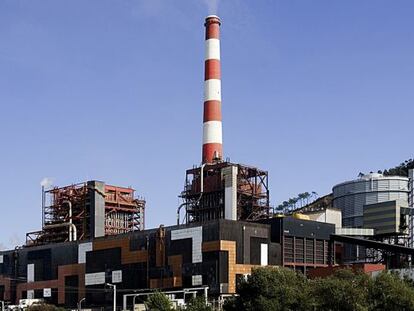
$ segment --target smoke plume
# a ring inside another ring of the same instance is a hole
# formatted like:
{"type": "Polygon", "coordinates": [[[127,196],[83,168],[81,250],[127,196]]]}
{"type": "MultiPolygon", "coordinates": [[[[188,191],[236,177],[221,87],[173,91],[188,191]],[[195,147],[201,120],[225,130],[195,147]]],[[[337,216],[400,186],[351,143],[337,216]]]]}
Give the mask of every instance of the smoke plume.
{"type": "Polygon", "coordinates": [[[209,15],[216,15],[218,14],[218,10],[219,0],[204,0],[207,5],[209,13],[209,15]]]}
{"type": "Polygon", "coordinates": [[[48,188],[53,185],[53,179],[49,177],[46,177],[42,179],[40,183],[41,186],[45,188],[48,188]]]}

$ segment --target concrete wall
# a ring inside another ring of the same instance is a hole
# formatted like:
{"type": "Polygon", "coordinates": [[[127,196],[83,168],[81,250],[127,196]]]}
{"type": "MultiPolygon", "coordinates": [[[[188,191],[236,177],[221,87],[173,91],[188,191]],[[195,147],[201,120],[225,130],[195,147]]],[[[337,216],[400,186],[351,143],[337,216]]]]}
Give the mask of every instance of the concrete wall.
{"type": "Polygon", "coordinates": [[[327,223],[334,224],[336,228],[342,227],[342,217],[341,210],[335,209],[331,209],[327,209],[322,211],[316,212],[305,213],[311,220],[321,222],[327,223]]]}

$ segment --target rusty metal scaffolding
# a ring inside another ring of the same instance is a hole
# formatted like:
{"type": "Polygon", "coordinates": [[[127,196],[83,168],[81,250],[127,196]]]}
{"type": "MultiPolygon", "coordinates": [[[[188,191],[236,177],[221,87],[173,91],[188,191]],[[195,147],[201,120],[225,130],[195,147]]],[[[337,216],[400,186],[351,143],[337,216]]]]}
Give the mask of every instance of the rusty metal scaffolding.
{"type": "Polygon", "coordinates": [[[186,213],[185,220],[186,223],[203,222],[215,219],[225,218],[225,184],[223,176],[223,170],[228,167],[237,166],[237,220],[253,221],[269,217],[270,208],[268,178],[268,173],[255,167],[227,162],[218,162],[220,163],[209,164],[203,167],[197,167],[187,170],[186,175],[185,187],[180,196],[183,199],[186,213]],[[203,170],[203,191],[201,191],[201,173],[203,170]]]}
{"type": "Polygon", "coordinates": [[[27,233],[26,238],[26,245],[29,246],[63,242],[71,240],[70,228],[75,226],[76,236],[76,240],[84,240],[94,237],[94,231],[95,221],[92,220],[97,204],[96,196],[102,197],[102,210],[104,214],[101,225],[104,227],[104,235],[113,235],[125,233],[132,231],[144,230],[145,226],[145,200],[141,198],[135,198],[135,189],[120,187],[102,184],[102,191],[95,187],[91,186],[93,182],[85,182],[63,187],[56,187],[46,191],[42,191],[42,230],[34,232],[27,233]]]}
{"type": "Polygon", "coordinates": [[[105,235],[112,235],[126,233],[131,231],[144,230],[145,228],[145,200],[134,198],[134,190],[130,188],[127,188],[105,185],[105,235]]]}

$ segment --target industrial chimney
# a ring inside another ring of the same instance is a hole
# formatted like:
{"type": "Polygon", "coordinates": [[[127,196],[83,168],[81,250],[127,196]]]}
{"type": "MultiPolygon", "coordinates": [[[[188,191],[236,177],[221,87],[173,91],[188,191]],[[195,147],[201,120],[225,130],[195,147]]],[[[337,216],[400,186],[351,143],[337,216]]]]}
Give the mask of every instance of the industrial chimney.
{"type": "Polygon", "coordinates": [[[205,24],[206,30],[205,76],[204,95],[203,140],[202,159],[202,164],[216,162],[223,159],[222,144],[222,124],[221,101],[221,76],[220,53],[220,28],[221,22],[219,16],[211,15],[206,18],[205,24]]]}
{"type": "Polygon", "coordinates": [[[186,170],[185,186],[180,196],[184,202],[177,208],[177,224],[181,224],[180,212],[181,208],[185,207],[185,223],[202,223],[216,219],[251,221],[269,218],[270,205],[269,200],[268,173],[255,167],[232,163],[228,160],[223,161],[222,136],[221,89],[220,39],[220,30],[221,22],[219,16],[211,15],[205,19],[206,34],[205,51],[205,72],[203,134],[202,165],[186,170]]]}

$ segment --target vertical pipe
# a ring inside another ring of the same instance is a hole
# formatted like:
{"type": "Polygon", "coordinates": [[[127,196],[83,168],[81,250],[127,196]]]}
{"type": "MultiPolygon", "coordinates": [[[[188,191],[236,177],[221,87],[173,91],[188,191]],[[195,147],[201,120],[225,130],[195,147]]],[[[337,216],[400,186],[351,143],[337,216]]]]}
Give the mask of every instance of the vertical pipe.
{"type": "Polygon", "coordinates": [[[116,311],[117,306],[116,297],[117,299],[116,294],[117,296],[116,289],[116,285],[113,285],[113,291],[114,289],[113,298],[113,311],[116,311]]]}
{"type": "Polygon", "coordinates": [[[212,163],[216,161],[221,161],[223,156],[222,145],[222,124],[221,101],[221,75],[220,52],[220,28],[221,22],[219,16],[211,15],[206,18],[205,25],[206,29],[205,60],[204,102],[203,136],[202,163],[212,163]]]}
{"type": "MultiPolygon", "coordinates": [[[[146,262],[146,272],[147,272],[146,274],[147,288],[150,288],[149,270],[149,257],[148,257],[146,262]]],[[[149,255],[149,236],[147,233],[146,240],[146,246],[147,256],[150,256],[149,255]]]]}
{"type": "Polygon", "coordinates": [[[69,241],[73,241],[74,237],[74,232],[72,216],[73,216],[72,211],[72,205],[71,201],[67,200],[66,200],[62,202],[64,203],[62,204],[68,204],[69,210],[69,241]]]}
{"type": "Polygon", "coordinates": [[[42,228],[44,228],[45,224],[45,190],[44,192],[45,188],[42,184],[42,228]]]}
{"type": "MultiPolygon", "coordinates": [[[[409,200],[408,200],[410,208],[414,208],[414,169],[410,169],[409,172],[409,200]]],[[[409,219],[409,238],[410,240],[409,247],[413,248],[414,246],[414,217],[410,212],[409,219]]],[[[412,257],[410,262],[411,264],[412,262],[412,257]]]]}

